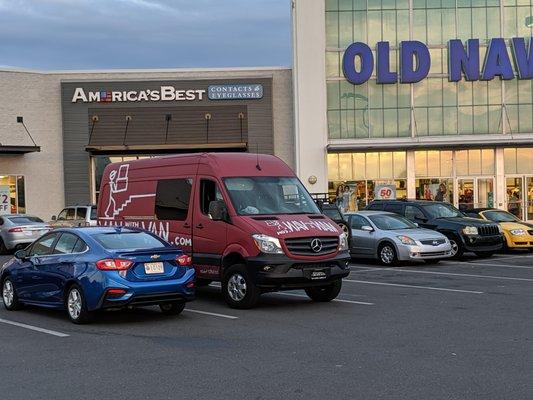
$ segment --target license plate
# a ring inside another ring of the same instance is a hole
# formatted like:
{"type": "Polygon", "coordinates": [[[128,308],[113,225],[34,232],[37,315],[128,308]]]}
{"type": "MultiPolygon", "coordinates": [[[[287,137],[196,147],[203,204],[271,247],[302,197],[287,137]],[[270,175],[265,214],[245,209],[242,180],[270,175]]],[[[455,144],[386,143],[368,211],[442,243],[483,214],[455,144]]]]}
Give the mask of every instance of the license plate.
{"type": "Polygon", "coordinates": [[[315,270],[311,272],[311,277],[310,275],[311,280],[317,280],[326,279],[327,277],[327,273],[323,270],[315,270]]]}
{"type": "Polygon", "coordinates": [[[163,273],[164,271],[164,266],[163,262],[152,262],[150,263],[145,263],[144,265],[146,274],[156,274],[163,273]]]}

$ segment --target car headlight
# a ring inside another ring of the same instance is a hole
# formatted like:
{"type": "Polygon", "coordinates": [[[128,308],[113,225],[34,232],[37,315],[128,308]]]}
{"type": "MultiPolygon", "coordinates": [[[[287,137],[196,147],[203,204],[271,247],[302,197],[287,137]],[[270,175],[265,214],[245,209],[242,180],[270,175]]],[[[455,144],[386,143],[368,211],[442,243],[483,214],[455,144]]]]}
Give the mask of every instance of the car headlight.
{"type": "Polygon", "coordinates": [[[339,244],[338,251],[344,251],[349,249],[348,239],[348,235],[345,233],[341,233],[343,234],[339,235],[339,244]]]}
{"type": "Polygon", "coordinates": [[[252,237],[260,251],[264,253],[271,254],[284,254],[283,250],[280,243],[279,239],[265,235],[261,234],[253,234],[252,237]]]}
{"type": "Polygon", "coordinates": [[[465,235],[478,235],[478,231],[477,227],[469,226],[465,227],[464,226],[463,230],[462,230],[465,235]]]}
{"type": "Polygon", "coordinates": [[[402,244],[409,245],[416,245],[416,242],[411,238],[407,236],[401,235],[396,237],[401,241],[402,244]]]}
{"type": "Polygon", "coordinates": [[[525,235],[525,230],[521,229],[514,229],[510,230],[510,232],[512,235],[518,236],[525,235]]]}
{"type": "Polygon", "coordinates": [[[501,226],[499,225],[497,225],[499,233],[502,234],[503,232],[503,230],[501,226]]]}

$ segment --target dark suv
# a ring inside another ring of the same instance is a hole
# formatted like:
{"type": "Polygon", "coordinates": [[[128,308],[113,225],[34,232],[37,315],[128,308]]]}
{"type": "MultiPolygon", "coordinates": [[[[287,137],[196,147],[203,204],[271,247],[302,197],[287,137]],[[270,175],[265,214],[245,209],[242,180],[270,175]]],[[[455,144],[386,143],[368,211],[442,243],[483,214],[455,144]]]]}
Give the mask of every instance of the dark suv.
{"type": "Polygon", "coordinates": [[[425,228],[436,230],[448,237],[452,245],[452,253],[454,257],[459,258],[467,251],[473,252],[480,257],[490,257],[495,252],[501,249],[503,245],[502,235],[498,225],[488,221],[468,217],[449,203],[418,200],[375,200],[365,208],[369,210],[380,210],[397,213],[425,228]]]}

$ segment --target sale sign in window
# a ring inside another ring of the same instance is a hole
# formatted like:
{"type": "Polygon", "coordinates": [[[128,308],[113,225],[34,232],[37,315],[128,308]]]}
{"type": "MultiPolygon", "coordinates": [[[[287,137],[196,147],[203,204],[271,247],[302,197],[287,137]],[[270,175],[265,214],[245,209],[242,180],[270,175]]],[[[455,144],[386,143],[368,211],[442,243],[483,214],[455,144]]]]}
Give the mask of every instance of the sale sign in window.
{"type": "Polygon", "coordinates": [[[0,214],[10,214],[11,212],[10,190],[10,189],[9,185],[0,185],[0,214]]]}

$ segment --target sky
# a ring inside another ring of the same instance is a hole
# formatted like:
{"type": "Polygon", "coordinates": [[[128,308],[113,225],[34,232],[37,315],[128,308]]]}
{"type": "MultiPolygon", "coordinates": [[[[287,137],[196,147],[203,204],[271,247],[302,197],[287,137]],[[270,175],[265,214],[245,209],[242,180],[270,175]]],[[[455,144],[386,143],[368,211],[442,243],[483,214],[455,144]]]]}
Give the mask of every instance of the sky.
{"type": "Polygon", "coordinates": [[[0,0],[0,66],[44,70],[79,69],[146,68],[187,68],[277,66],[289,66],[291,62],[290,11],[290,0],[0,0]]]}

